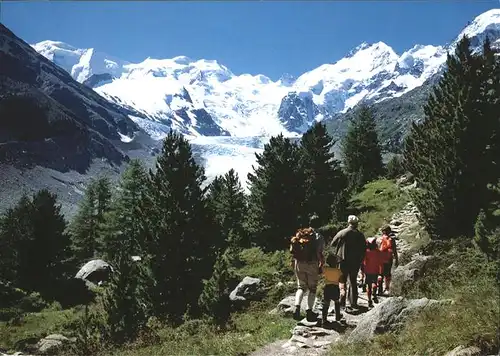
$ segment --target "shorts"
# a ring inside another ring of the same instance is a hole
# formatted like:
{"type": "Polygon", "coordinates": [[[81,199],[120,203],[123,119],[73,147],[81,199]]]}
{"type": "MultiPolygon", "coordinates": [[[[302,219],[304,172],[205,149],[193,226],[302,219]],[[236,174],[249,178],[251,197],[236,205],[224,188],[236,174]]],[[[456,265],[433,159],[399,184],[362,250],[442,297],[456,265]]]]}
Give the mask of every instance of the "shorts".
{"type": "Polygon", "coordinates": [[[376,274],[366,274],[365,277],[365,284],[368,285],[372,284],[372,285],[377,283],[378,275],[376,274]]]}
{"type": "Polygon", "coordinates": [[[386,263],[383,264],[383,267],[382,276],[387,277],[391,277],[392,261],[392,259],[390,262],[386,263]]]}
{"type": "Polygon", "coordinates": [[[296,274],[298,288],[304,290],[304,291],[308,290],[312,292],[316,292],[317,286],[319,279],[319,274],[318,263],[317,261],[309,262],[301,262],[297,261],[295,265],[295,276],[296,274]]]}
{"type": "Polygon", "coordinates": [[[324,288],[324,300],[329,300],[338,301],[340,297],[340,290],[339,285],[331,284],[327,284],[324,288]]]}

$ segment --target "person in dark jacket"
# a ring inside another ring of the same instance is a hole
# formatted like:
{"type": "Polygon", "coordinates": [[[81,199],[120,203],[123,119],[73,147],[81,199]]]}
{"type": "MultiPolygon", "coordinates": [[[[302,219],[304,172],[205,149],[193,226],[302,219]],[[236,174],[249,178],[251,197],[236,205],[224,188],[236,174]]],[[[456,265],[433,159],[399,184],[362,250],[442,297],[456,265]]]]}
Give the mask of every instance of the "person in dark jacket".
{"type": "Polygon", "coordinates": [[[349,295],[350,309],[358,308],[357,301],[358,297],[357,282],[357,277],[360,268],[365,256],[366,243],[364,234],[358,230],[359,218],[353,214],[348,217],[348,227],[338,232],[334,237],[331,243],[331,247],[341,259],[340,268],[344,277],[349,281],[349,295]]]}

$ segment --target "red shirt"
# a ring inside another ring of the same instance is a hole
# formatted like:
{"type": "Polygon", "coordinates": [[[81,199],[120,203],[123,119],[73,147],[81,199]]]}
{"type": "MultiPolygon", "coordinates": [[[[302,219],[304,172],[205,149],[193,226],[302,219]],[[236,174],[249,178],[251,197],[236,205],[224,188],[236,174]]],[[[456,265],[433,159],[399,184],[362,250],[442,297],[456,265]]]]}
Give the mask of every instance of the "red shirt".
{"type": "Polygon", "coordinates": [[[372,250],[368,249],[366,251],[364,262],[363,261],[364,267],[364,273],[367,274],[379,274],[383,264],[384,260],[384,254],[380,251],[377,249],[372,250]]]}

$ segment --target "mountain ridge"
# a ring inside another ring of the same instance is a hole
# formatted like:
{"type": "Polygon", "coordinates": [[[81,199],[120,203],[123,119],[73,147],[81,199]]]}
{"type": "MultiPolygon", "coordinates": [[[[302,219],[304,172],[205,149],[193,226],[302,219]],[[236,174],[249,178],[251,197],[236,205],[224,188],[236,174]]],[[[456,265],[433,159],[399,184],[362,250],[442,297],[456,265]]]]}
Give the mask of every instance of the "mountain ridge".
{"type": "Polygon", "coordinates": [[[62,42],[44,41],[31,45],[40,53],[60,65],[78,81],[83,82],[93,75],[109,74],[108,80],[93,83],[92,88],[111,102],[136,111],[135,121],[145,129],[144,122],[157,128],[154,133],[158,138],[165,134],[165,128],[173,128],[191,137],[229,135],[238,137],[255,136],[269,136],[283,133],[287,136],[299,136],[313,123],[347,112],[362,101],[376,103],[398,97],[422,85],[439,71],[454,43],[464,34],[471,36],[478,47],[484,39],[480,34],[493,34],[499,41],[500,9],[493,9],[477,16],[451,43],[438,46],[418,44],[398,55],[391,47],[382,41],[371,43],[364,42],[354,48],[344,57],[332,63],[326,63],[295,78],[285,74],[276,82],[264,75],[236,74],[216,60],[196,59],[180,56],[169,59],[158,59],[148,58],[138,63],[130,63],[91,49],[78,49],[62,42]],[[191,100],[184,100],[184,92],[188,93],[191,100]],[[175,111],[183,108],[185,112],[181,115],[175,111]]]}

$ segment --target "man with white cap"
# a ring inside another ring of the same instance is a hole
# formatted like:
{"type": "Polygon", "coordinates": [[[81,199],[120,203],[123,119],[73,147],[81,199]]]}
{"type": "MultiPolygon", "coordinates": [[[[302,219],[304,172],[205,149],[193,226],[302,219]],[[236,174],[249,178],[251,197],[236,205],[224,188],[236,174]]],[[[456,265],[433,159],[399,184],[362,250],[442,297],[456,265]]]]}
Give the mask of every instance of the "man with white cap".
{"type": "Polygon", "coordinates": [[[349,282],[349,294],[350,308],[357,308],[358,291],[357,288],[357,276],[365,255],[366,246],[365,237],[358,229],[359,220],[357,216],[353,215],[349,215],[348,220],[348,227],[339,231],[334,237],[331,243],[331,247],[335,250],[337,255],[343,260],[339,265],[343,275],[349,282]]]}

